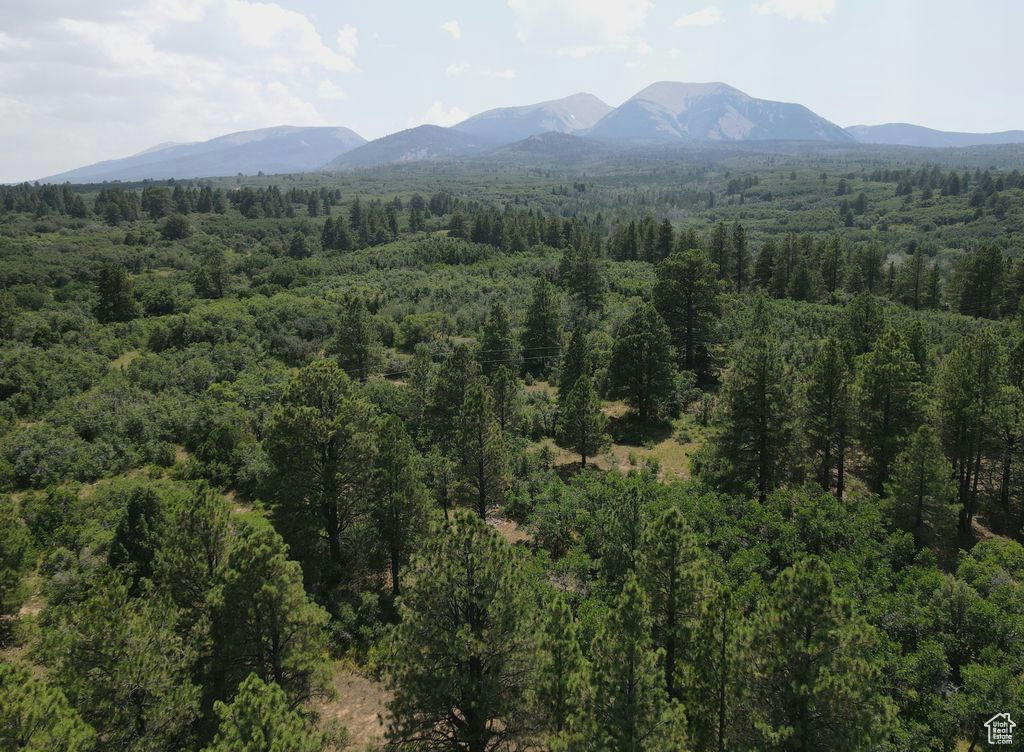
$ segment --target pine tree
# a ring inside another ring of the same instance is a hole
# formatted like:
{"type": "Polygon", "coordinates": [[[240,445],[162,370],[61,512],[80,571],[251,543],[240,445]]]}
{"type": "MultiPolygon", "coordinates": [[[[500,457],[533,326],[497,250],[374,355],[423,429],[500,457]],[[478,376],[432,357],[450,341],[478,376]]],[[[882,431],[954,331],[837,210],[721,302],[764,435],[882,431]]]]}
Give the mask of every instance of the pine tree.
{"type": "Polygon", "coordinates": [[[378,451],[374,468],[373,489],[370,511],[376,533],[389,563],[393,597],[401,595],[401,574],[419,537],[423,531],[427,517],[427,490],[423,480],[422,462],[399,417],[392,415],[384,418],[379,430],[378,451]]]}
{"type": "Polygon", "coordinates": [[[746,675],[749,664],[749,642],[746,627],[733,597],[733,585],[707,582],[689,633],[691,638],[686,656],[681,656],[679,675],[679,691],[682,706],[686,713],[689,739],[695,752],[723,752],[740,747],[750,734],[746,692],[748,683],[746,675]]]}
{"type": "Polygon", "coordinates": [[[827,491],[833,489],[833,474],[836,497],[842,498],[845,487],[845,463],[849,430],[850,396],[850,376],[847,358],[838,339],[833,336],[828,338],[815,357],[809,369],[805,386],[805,413],[804,426],[815,467],[815,473],[820,486],[827,491]]]}
{"type": "Polygon", "coordinates": [[[713,347],[716,341],[716,326],[721,314],[719,287],[714,266],[700,250],[678,251],[659,264],[656,270],[656,280],[653,294],[655,306],[669,328],[681,368],[693,371],[703,383],[710,379],[714,371],[713,347]]]}
{"type": "Polygon", "coordinates": [[[609,376],[614,394],[623,396],[636,411],[641,422],[657,419],[674,386],[676,373],[673,364],[674,355],[669,331],[657,310],[650,303],[641,303],[622,325],[617,334],[609,368],[609,376]]]}
{"type": "Polygon", "coordinates": [[[0,496],[0,619],[17,613],[26,595],[26,589],[23,585],[23,576],[32,564],[32,544],[30,532],[15,510],[14,504],[10,496],[0,496]]]}
{"type": "Polygon", "coordinates": [[[520,339],[525,371],[536,376],[541,376],[547,373],[552,363],[556,363],[560,353],[561,317],[555,287],[544,278],[539,278],[535,284],[530,303],[527,308],[523,331],[520,339]]]}
{"type": "Polygon", "coordinates": [[[998,318],[1003,303],[1005,268],[1000,249],[994,245],[988,244],[965,256],[957,268],[956,277],[958,290],[957,309],[961,314],[992,319],[998,318]]]}
{"type": "Polygon", "coordinates": [[[565,251],[563,261],[565,285],[577,307],[586,315],[602,310],[606,286],[604,261],[600,256],[599,250],[590,239],[581,239],[565,251]]]}
{"type": "Polygon", "coordinates": [[[530,603],[520,568],[508,545],[485,522],[462,510],[448,523],[432,530],[421,553],[414,557],[408,572],[405,594],[400,603],[400,620],[387,639],[388,688],[392,691],[388,737],[395,746],[415,744],[417,749],[450,752],[484,752],[506,747],[515,749],[529,731],[528,690],[535,685],[532,670],[535,640],[529,625],[530,603]]]}
{"type": "Polygon", "coordinates": [[[489,308],[483,324],[478,355],[482,372],[489,377],[502,366],[507,366],[514,372],[518,372],[520,363],[518,343],[514,335],[507,310],[498,300],[493,300],[489,308]]]}
{"type": "Polygon", "coordinates": [[[776,254],[776,245],[774,239],[768,237],[763,244],[757,256],[754,268],[753,277],[753,281],[756,286],[764,290],[768,290],[772,283],[772,280],[775,274],[776,254]]]}
{"type": "Polygon", "coordinates": [[[661,223],[658,228],[655,249],[655,261],[659,261],[666,258],[672,251],[674,247],[674,231],[670,221],[666,218],[661,223]]]}
{"type": "Polygon", "coordinates": [[[249,674],[255,674],[265,682],[276,682],[284,692],[291,707],[322,693],[327,679],[325,630],[328,614],[307,597],[299,565],[288,558],[288,549],[280,536],[265,519],[253,517],[242,520],[228,550],[221,582],[214,596],[213,623],[213,650],[216,681],[219,699],[232,698],[237,687],[249,674]]]}
{"type": "Polygon", "coordinates": [[[943,362],[936,379],[936,389],[939,408],[941,437],[947,455],[952,462],[958,497],[961,507],[959,528],[962,533],[969,533],[975,511],[988,447],[995,433],[1001,387],[1006,377],[1006,356],[998,336],[988,328],[979,333],[968,335],[960,340],[943,362]]]}
{"type": "Polygon", "coordinates": [[[363,541],[357,529],[366,514],[366,491],[376,450],[373,409],[358,393],[355,385],[333,360],[319,360],[300,370],[285,387],[280,401],[272,414],[267,434],[267,451],[273,467],[269,484],[274,494],[275,519],[292,545],[292,552],[303,564],[311,581],[329,590],[343,584],[345,577],[354,577],[363,541]]]}
{"type": "Polygon", "coordinates": [[[590,377],[593,367],[588,335],[584,327],[575,327],[572,331],[568,345],[565,349],[565,353],[561,360],[558,376],[558,398],[560,402],[565,398],[581,377],[590,377]]]}
{"type": "Polygon", "coordinates": [[[862,355],[872,349],[885,327],[885,318],[877,298],[866,291],[857,294],[845,308],[842,322],[844,344],[848,346],[850,356],[862,355]]]}
{"type": "Polygon", "coordinates": [[[6,662],[0,662],[0,749],[22,752],[92,752],[96,747],[96,735],[69,703],[63,693],[43,680],[34,678],[28,669],[6,662]]]}
{"type": "Polygon", "coordinates": [[[569,719],[579,710],[583,689],[585,663],[571,609],[564,596],[557,590],[545,604],[537,634],[537,665],[534,701],[543,726],[554,739],[560,741],[567,730],[569,719]]]}
{"type": "Polygon", "coordinates": [[[227,261],[227,251],[223,244],[215,240],[201,243],[194,252],[198,256],[197,263],[192,275],[192,282],[198,295],[209,298],[223,298],[230,282],[230,272],[227,261]]]}
{"type": "Polygon", "coordinates": [[[556,436],[557,444],[580,454],[582,466],[586,466],[587,458],[595,456],[608,446],[610,441],[605,432],[607,425],[607,418],[601,410],[601,403],[589,376],[584,375],[578,378],[573,387],[559,402],[556,436]]]}
{"type": "Polygon", "coordinates": [[[136,318],[140,312],[139,303],[134,299],[131,281],[124,267],[113,262],[109,262],[102,265],[99,271],[97,282],[97,291],[99,299],[94,309],[94,313],[99,323],[125,322],[136,318]]]}
{"type": "Polygon", "coordinates": [[[905,448],[896,458],[892,475],[885,489],[895,508],[897,521],[900,526],[911,531],[919,548],[925,545],[930,533],[938,539],[945,537],[946,529],[951,518],[955,515],[953,511],[956,489],[949,477],[949,464],[943,453],[937,432],[931,426],[924,424],[912,435],[905,448]]]}
{"type": "Polygon", "coordinates": [[[436,376],[431,382],[426,409],[426,424],[430,434],[436,444],[446,448],[455,441],[457,430],[457,419],[469,385],[480,377],[480,367],[477,359],[466,345],[458,343],[440,364],[436,376]]]}
{"type": "Polygon", "coordinates": [[[265,683],[255,674],[250,674],[240,685],[233,701],[229,704],[218,701],[214,708],[218,721],[216,736],[203,752],[322,752],[325,744],[324,736],[318,732],[307,717],[289,705],[285,694],[276,683],[265,683]]]}
{"type": "Polygon", "coordinates": [[[845,258],[846,254],[842,239],[837,233],[833,233],[826,240],[822,252],[822,262],[821,275],[825,291],[830,295],[836,292],[843,285],[845,258]]]}
{"type": "Polygon", "coordinates": [[[507,484],[505,444],[494,411],[492,398],[485,380],[479,379],[468,386],[457,422],[458,430],[456,443],[459,460],[460,477],[467,502],[473,505],[480,518],[485,520],[489,510],[503,500],[507,484]]]}
{"type": "Polygon", "coordinates": [[[737,348],[733,368],[724,380],[720,405],[719,428],[711,443],[708,464],[701,466],[700,472],[725,488],[739,490],[749,484],[760,501],[789,477],[794,443],[793,411],[790,381],[781,357],[779,340],[768,317],[765,301],[760,299],[756,305],[753,322],[737,348]]]}
{"type": "Polygon", "coordinates": [[[94,584],[85,600],[49,607],[40,653],[49,669],[48,676],[80,713],[83,721],[95,730],[101,748],[145,752],[155,749],[180,749],[188,747],[193,723],[199,713],[199,688],[192,683],[195,648],[173,632],[174,606],[156,593],[144,598],[130,598],[129,585],[112,572],[94,584]]]}
{"type": "Polygon", "coordinates": [[[502,364],[492,375],[490,381],[495,413],[500,430],[504,434],[515,433],[519,428],[522,416],[524,396],[520,381],[510,367],[502,364]]]}
{"type": "Polygon", "coordinates": [[[679,699],[677,674],[682,652],[692,636],[692,628],[703,593],[702,563],[698,559],[696,543],[679,508],[674,506],[660,514],[646,529],[641,545],[641,569],[644,588],[650,600],[654,641],[662,656],[666,694],[673,699],[679,699]]]}
{"type": "Polygon", "coordinates": [[[894,714],[891,702],[884,694],[881,667],[874,657],[879,639],[874,629],[852,615],[849,604],[838,598],[828,566],[819,558],[807,557],[781,573],[772,588],[768,601],[759,611],[754,624],[749,669],[752,682],[755,719],[753,725],[760,740],[758,747],[789,752],[822,749],[846,752],[877,748],[887,736],[894,714]]]}
{"type": "Polygon", "coordinates": [[[853,395],[856,434],[870,464],[872,489],[881,494],[889,477],[892,462],[920,421],[922,409],[920,389],[915,362],[905,340],[897,330],[889,328],[880,337],[871,351],[858,357],[853,395]]]}
{"type": "Polygon", "coordinates": [[[716,265],[718,272],[718,279],[723,280],[730,280],[734,277],[731,273],[730,254],[731,250],[728,230],[724,222],[719,222],[712,229],[709,241],[709,252],[710,260],[716,265]]]}
{"type": "Polygon", "coordinates": [[[750,252],[746,232],[742,225],[738,222],[733,225],[731,244],[733,260],[732,265],[732,271],[733,281],[737,292],[743,292],[749,285],[750,252]]]}
{"type": "Polygon", "coordinates": [[[664,752],[683,749],[682,730],[678,715],[670,704],[658,666],[660,655],[651,642],[651,624],[648,601],[634,574],[630,573],[594,641],[590,649],[589,695],[573,722],[573,739],[570,749],[591,752],[618,752],[625,749],[634,752],[664,752]]]}
{"type": "Polygon", "coordinates": [[[350,294],[345,296],[341,304],[341,313],[335,334],[329,346],[329,351],[335,354],[339,365],[352,379],[365,382],[380,359],[380,344],[376,326],[363,298],[358,295],[350,294]]]}

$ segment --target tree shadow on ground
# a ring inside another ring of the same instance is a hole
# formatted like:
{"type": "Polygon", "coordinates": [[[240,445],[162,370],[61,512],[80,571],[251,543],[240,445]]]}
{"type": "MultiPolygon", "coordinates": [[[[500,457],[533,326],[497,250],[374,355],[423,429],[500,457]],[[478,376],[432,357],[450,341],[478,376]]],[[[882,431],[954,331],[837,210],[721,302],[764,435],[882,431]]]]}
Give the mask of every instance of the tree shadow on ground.
{"type": "Polygon", "coordinates": [[[621,416],[610,418],[608,424],[608,432],[612,439],[613,443],[629,446],[643,447],[659,443],[671,437],[674,429],[672,423],[668,421],[650,422],[646,423],[642,422],[631,412],[621,416]]]}

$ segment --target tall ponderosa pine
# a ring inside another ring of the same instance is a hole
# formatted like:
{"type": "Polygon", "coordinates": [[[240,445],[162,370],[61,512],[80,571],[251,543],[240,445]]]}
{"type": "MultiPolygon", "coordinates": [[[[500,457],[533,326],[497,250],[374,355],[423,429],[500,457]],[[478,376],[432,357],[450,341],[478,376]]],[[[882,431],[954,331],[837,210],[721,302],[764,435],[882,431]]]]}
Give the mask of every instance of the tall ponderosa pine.
{"type": "Polygon", "coordinates": [[[478,355],[482,372],[488,377],[504,365],[514,372],[518,372],[520,363],[518,344],[512,330],[512,325],[507,310],[499,301],[495,300],[490,305],[483,324],[478,355]]]}
{"type": "Polygon", "coordinates": [[[575,327],[570,335],[570,339],[560,363],[558,375],[558,395],[560,402],[571,391],[581,377],[591,378],[593,368],[593,364],[588,333],[584,327],[575,327]]]}
{"type": "Polygon", "coordinates": [[[959,525],[961,533],[969,533],[976,508],[985,458],[995,433],[1002,386],[1006,376],[1006,357],[998,337],[990,328],[962,338],[945,359],[936,378],[936,389],[939,406],[941,436],[947,455],[952,460],[958,499],[961,506],[959,525]]]}
{"type": "Polygon", "coordinates": [[[833,336],[827,339],[814,358],[807,375],[804,404],[805,412],[804,427],[813,461],[815,475],[823,490],[834,490],[837,497],[842,498],[845,487],[845,462],[849,432],[850,394],[850,376],[847,358],[838,339],[833,336]]]}
{"type": "Polygon", "coordinates": [[[880,659],[875,658],[879,640],[874,629],[852,615],[850,606],[838,596],[828,565],[818,558],[807,557],[781,573],[774,584],[767,603],[760,609],[754,625],[748,672],[753,686],[754,728],[760,742],[757,747],[789,752],[823,749],[848,752],[877,748],[887,736],[894,715],[890,700],[884,694],[880,659]]]}
{"type": "Polygon", "coordinates": [[[732,281],[731,247],[728,229],[724,222],[719,222],[712,228],[709,239],[709,255],[711,262],[717,266],[718,279],[732,281]]]}
{"type": "Polygon", "coordinates": [[[472,505],[481,519],[485,519],[490,509],[503,501],[507,483],[506,453],[505,444],[494,410],[493,400],[485,380],[481,378],[472,383],[468,388],[457,421],[457,439],[456,444],[459,462],[459,473],[466,502],[472,505]]]}
{"type": "Polygon", "coordinates": [[[550,736],[558,740],[567,731],[569,719],[579,710],[583,692],[585,662],[572,612],[564,596],[556,591],[545,605],[537,632],[537,661],[536,684],[534,688],[535,709],[541,719],[541,724],[550,736]]]}
{"type": "Polygon", "coordinates": [[[298,564],[288,558],[288,547],[266,519],[252,517],[241,520],[228,552],[220,585],[215,592],[212,637],[218,699],[231,698],[242,681],[251,674],[281,687],[288,699],[288,708],[294,708],[323,691],[327,675],[325,631],[328,614],[311,601],[304,590],[302,574],[298,564]]]}
{"type": "Polygon", "coordinates": [[[665,752],[684,749],[681,719],[670,702],[664,686],[663,675],[658,669],[659,655],[651,641],[650,605],[635,575],[630,573],[591,646],[590,652],[589,695],[574,720],[570,749],[589,752],[665,752]]]}
{"type": "Polygon", "coordinates": [[[988,244],[964,257],[957,269],[955,279],[958,291],[957,310],[964,315],[994,319],[998,318],[1003,301],[1005,266],[1000,249],[994,245],[988,244]]]}
{"type": "Polygon", "coordinates": [[[468,389],[480,376],[480,366],[469,347],[459,343],[439,365],[436,376],[432,379],[425,411],[426,423],[430,434],[435,444],[447,448],[455,441],[457,430],[457,419],[468,389]]]}
{"type": "Polygon", "coordinates": [[[732,278],[737,292],[742,292],[750,286],[750,266],[751,258],[748,239],[744,227],[738,222],[733,225],[731,242],[732,252],[732,278]]]}
{"type": "Polygon", "coordinates": [[[704,583],[703,566],[698,557],[696,542],[679,508],[671,507],[660,514],[646,529],[641,545],[641,570],[644,587],[650,601],[654,641],[661,652],[666,692],[670,698],[678,699],[679,693],[677,674],[682,652],[690,642],[693,627],[703,595],[704,583]]]}
{"type": "Polygon", "coordinates": [[[723,752],[740,747],[740,741],[747,741],[750,734],[746,699],[749,640],[741,612],[735,602],[732,586],[711,581],[704,592],[690,630],[687,653],[680,658],[679,693],[687,722],[688,740],[696,752],[723,752]]]}
{"type": "Polygon", "coordinates": [[[522,417],[524,395],[520,380],[510,366],[502,365],[490,376],[490,383],[494,406],[495,415],[502,433],[514,433],[518,430],[522,417]]]}
{"type": "Polygon", "coordinates": [[[486,523],[465,511],[458,511],[451,522],[435,528],[409,568],[405,593],[400,603],[401,618],[388,639],[388,685],[392,692],[388,736],[394,745],[446,752],[486,752],[490,750],[519,748],[529,729],[528,692],[535,683],[532,669],[535,643],[529,620],[531,605],[519,566],[509,546],[486,523]]]}
{"type": "Polygon", "coordinates": [[[589,376],[584,375],[577,379],[576,383],[564,398],[560,398],[556,436],[557,443],[561,446],[576,452],[581,455],[581,465],[585,466],[588,457],[593,457],[608,446],[610,440],[605,432],[607,425],[607,418],[601,410],[601,402],[589,376]]]}
{"type": "Polygon", "coordinates": [[[720,405],[719,428],[709,448],[708,464],[701,472],[726,489],[739,490],[749,485],[762,503],[769,493],[786,480],[791,472],[794,441],[794,413],[790,379],[782,359],[780,343],[770,320],[764,299],[756,303],[753,322],[736,349],[734,364],[724,381],[720,405]]]}
{"type": "Polygon", "coordinates": [[[363,298],[359,295],[351,294],[346,296],[341,305],[341,312],[334,337],[330,344],[329,351],[336,355],[339,365],[352,379],[365,382],[379,359],[379,339],[376,326],[363,298]]]}
{"type": "Polygon", "coordinates": [[[894,505],[898,524],[913,533],[916,545],[921,548],[931,537],[939,541],[945,536],[949,522],[956,515],[953,511],[956,494],[956,488],[949,476],[949,463],[943,452],[936,430],[927,424],[921,426],[911,437],[905,448],[896,458],[891,478],[884,489],[894,505]]]}
{"type": "Polygon", "coordinates": [[[715,266],[700,250],[690,249],[675,252],[657,266],[653,296],[655,306],[669,328],[681,368],[695,372],[699,379],[706,382],[713,375],[715,366],[712,349],[716,341],[716,326],[721,314],[719,295],[720,290],[715,266]]]}
{"type": "Polygon", "coordinates": [[[605,264],[595,241],[589,238],[582,238],[566,249],[563,259],[564,277],[565,285],[577,307],[585,314],[600,311],[603,306],[606,287],[605,264]]]}
{"type": "Polygon", "coordinates": [[[881,494],[889,477],[892,462],[909,436],[920,422],[923,408],[920,384],[917,380],[916,364],[904,338],[896,329],[889,328],[880,337],[872,350],[858,358],[854,395],[855,432],[869,464],[872,489],[881,494]]]}
{"type": "Polygon", "coordinates": [[[662,407],[674,389],[676,372],[673,363],[674,356],[669,331],[657,310],[650,303],[641,303],[622,325],[617,334],[609,368],[609,376],[613,394],[622,396],[637,413],[640,420],[644,422],[659,418],[662,407]]]}
{"type": "Polygon", "coordinates": [[[292,545],[292,553],[304,563],[308,580],[331,589],[344,584],[346,577],[353,577],[365,539],[361,527],[366,515],[366,496],[376,450],[375,413],[370,404],[361,397],[357,386],[333,360],[319,360],[300,370],[285,387],[280,401],[272,414],[267,435],[267,449],[273,468],[270,483],[274,493],[275,517],[292,545]]]}
{"type": "Polygon", "coordinates": [[[535,284],[530,302],[526,311],[523,331],[520,339],[523,358],[523,367],[525,372],[538,376],[546,375],[552,363],[557,363],[560,351],[561,335],[561,322],[560,307],[556,289],[548,280],[540,277],[535,284]]]}
{"type": "Polygon", "coordinates": [[[422,459],[417,452],[401,421],[396,415],[384,417],[379,433],[379,447],[374,468],[373,497],[370,503],[370,512],[376,534],[389,564],[393,596],[401,594],[401,572],[407,563],[416,542],[423,532],[428,512],[428,492],[423,480],[422,459]]]}

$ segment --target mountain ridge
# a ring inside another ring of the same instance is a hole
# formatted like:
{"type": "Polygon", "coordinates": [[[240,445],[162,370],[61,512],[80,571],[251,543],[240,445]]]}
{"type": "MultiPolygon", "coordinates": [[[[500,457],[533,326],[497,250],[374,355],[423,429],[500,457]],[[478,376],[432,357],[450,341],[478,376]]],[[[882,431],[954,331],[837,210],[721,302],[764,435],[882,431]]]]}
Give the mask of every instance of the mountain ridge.
{"type": "Polygon", "coordinates": [[[694,83],[657,80],[614,108],[587,92],[525,105],[494,108],[471,116],[448,128],[430,124],[406,129],[369,141],[348,128],[279,126],[231,133],[201,142],[185,143],[165,142],[128,157],[103,161],[43,178],[40,182],[97,182],[119,180],[182,179],[258,173],[274,174],[362,168],[388,164],[463,158],[494,152],[497,158],[566,160],[590,158],[624,148],[779,141],[884,145],[941,148],[1024,143],[1024,130],[992,133],[969,133],[942,131],[905,123],[840,127],[800,104],[755,98],[723,82],[694,83]]]}

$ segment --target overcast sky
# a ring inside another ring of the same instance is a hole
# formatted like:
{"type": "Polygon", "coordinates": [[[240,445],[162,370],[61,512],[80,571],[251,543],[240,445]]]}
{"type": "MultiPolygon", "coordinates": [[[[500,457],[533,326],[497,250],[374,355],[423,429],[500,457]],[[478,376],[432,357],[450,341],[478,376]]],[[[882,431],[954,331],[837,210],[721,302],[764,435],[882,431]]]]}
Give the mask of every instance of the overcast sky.
{"type": "Polygon", "coordinates": [[[615,106],[654,80],[724,81],[756,97],[798,102],[840,125],[905,121],[948,130],[990,131],[1024,127],[1024,44],[1024,2],[1013,0],[655,0],[477,0],[423,2],[320,0],[136,0],[0,0],[0,181],[33,179],[104,159],[126,156],[162,142],[200,140],[233,131],[277,125],[346,125],[369,139],[424,122],[448,125],[488,107],[535,102],[587,90],[615,106]]]}

